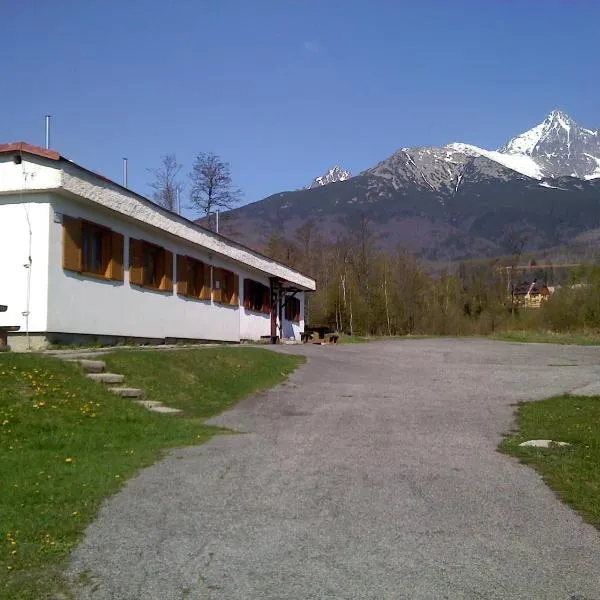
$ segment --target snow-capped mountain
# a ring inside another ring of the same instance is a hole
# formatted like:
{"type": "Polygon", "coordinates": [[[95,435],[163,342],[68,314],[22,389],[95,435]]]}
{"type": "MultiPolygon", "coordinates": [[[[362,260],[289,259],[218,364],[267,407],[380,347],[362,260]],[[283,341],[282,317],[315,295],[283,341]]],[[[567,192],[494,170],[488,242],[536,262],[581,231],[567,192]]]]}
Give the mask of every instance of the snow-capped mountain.
{"type": "Polygon", "coordinates": [[[542,123],[523,133],[513,138],[498,151],[503,156],[517,159],[524,162],[527,157],[538,167],[543,177],[552,178],[568,176],[584,179],[592,179],[600,177],[600,130],[587,129],[580,126],[566,114],[558,110],[553,110],[542,123]]]}
{"type": "Polygon", "coordinates": [[[362,174],[383,177],[396,189],[415,187],[443,193],[456,193],[468,173],[471,180],[483,177],[492,177],[505,180],[524,175],[528,178],[543,181],[540,185],[551,186],[546,180],[568,176],[586,180],[600,178],[600,130],[592,130],[581,127],[572,119],[560,111],[552,111],[544,121],[530,130],[513,138],[498,150],[488,150],[466,143],[453,143],[440,147],[402,148],[387,159],[362,174]]]}
{"type": "Polygon", "coordinates": [[[231,211],[232,223],[247,232],[246,243],[261,245],[274,224],[292,240],[298,228],[307,222],[317,223],[331,238],[347,236],[353,225],[366,217],[371,224],[378,243],[389,248],[401,247],[434,261],[468,257],[498,255],[567,245],[583,232],[600,227],[600,130],[585,129],[561,111],[552,111],[539,125],[511,139],[499,150],[489,150],[465,143],[452,143],[445,146],[402,148],[376,165],[353,177],[338,166],[315,180],[309,189],[278,193],[256,203],[231,211]]]}
{"type": "Polygon", "coordinates": [[[308,189],[324,186],[336,182],[345,181],[351,178],[351,173],[343,169],[338,165],[336,165],[330,169],[324,174],[320,176],[315,178],[312,183],[308,187],[308,189]]]}

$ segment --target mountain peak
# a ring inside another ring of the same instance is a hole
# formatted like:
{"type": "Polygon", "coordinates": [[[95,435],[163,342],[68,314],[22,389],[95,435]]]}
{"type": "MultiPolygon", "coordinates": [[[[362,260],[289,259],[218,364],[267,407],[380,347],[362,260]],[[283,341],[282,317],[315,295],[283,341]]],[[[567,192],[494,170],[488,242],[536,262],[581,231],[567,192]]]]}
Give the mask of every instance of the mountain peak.
{"type": "Polygon", "coordinates": [[[308,187],[308,189],[319,187],[332,183],[341,181],[345,181],[351,177],[351,173],[343,169],[338,165],[336,164],[325,173],[320,176],[315,178],[312,183],[308,187]]]}
{"type": "Polygon", "coordinates": [[[558,109],[554,109],[548,115],[543,122],[529,130],[511,139],[499,152],[506,155],[518,155],[530,157],[538,164],[543,174],[548,177],[556,177],[567,176],[589,179],[599,177],[600,153],[600,131],[587,129],[579,126],[569,115],[558,109]]]}
{"type": "Polygon", "coordinates": [[[558,109],[553,109],[545,119],[544,124],[548,124],[550,127],[554,124],[563,128],[564,129],[569,129],[573,126],[577,125],[573,119],[568,115],[564,112],[558,109]]]}

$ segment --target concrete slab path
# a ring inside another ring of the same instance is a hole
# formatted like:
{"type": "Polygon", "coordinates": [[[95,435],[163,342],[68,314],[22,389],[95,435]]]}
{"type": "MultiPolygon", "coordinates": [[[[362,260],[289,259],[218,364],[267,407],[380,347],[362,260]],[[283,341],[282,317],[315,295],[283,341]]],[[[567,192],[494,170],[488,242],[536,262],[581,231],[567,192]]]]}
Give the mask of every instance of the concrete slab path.
{"type": "Polygon", "coordinates": [[[129,481],[121,493],[106,501],[73,557],[68,571],[73,575],[86,573],[79,598],[106,600],[424,599],[600,600],[600,534],[557,500],[534,471],[495,451],[501,435],[513,425],[513,403],[582,388],[600,380],[600,348],[587,347],[513,344],[480,340],[430,339],[338,346],[285,346],[277,351],[309,355],[309,362],[275,390],[248,399],[211,422],[246,433],[217,437],[205,445],[173,451],[166,459],[129,481]]]}

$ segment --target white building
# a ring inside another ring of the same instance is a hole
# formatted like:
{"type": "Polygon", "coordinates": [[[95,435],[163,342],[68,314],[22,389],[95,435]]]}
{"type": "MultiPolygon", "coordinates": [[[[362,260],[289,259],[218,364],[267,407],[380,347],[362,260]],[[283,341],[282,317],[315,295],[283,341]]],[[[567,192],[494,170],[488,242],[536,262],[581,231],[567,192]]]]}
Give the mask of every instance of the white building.
{"type": "Polygon", "coordinates": [[[8,307],[0,316],[0,329],[18,325],[20,331],[8,334],[12,348],[41,348],[49,343],[199,340],[236,342],[274,336],[298,340],[304,328],[305,292],[315,290],[315,280],[160,207],[145,198],[70,161],[55,152],[22,143],[0,145],[0,304],[8,307]]]}

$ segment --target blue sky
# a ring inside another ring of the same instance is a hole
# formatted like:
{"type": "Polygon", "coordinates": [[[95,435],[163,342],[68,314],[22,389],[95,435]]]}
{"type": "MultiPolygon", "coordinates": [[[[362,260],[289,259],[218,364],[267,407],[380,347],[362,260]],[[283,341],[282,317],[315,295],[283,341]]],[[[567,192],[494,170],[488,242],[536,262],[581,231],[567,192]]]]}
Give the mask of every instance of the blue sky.
{"type": "Polygon", "coordinates": [[[44,144],[44,113],[53,115],[52,147],[77,162],[120,182],[123,156],[129,157],[129,187],[147,195],[148,167],[158,166],[162,154],[175,151],[187,174],[197,152],[215,152],[231,163],[233,177],[249,203],[281,190],[299,188],[337,162],[355,174],[377,163],[402,146],[439,145],[458,140],[493,149],[541,120],[552,108],[561,108],[586,127],[600,127],[600,46],[597,41],[600,5],[596,0],[345,0],[187,0],[106,0],[99,2],[30,0],[20,3],[1,0],[0,37],[5,55],[0,80],[0,140],[44,144]]]}

